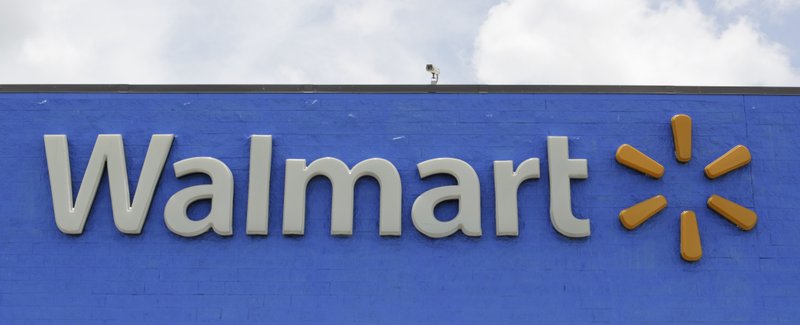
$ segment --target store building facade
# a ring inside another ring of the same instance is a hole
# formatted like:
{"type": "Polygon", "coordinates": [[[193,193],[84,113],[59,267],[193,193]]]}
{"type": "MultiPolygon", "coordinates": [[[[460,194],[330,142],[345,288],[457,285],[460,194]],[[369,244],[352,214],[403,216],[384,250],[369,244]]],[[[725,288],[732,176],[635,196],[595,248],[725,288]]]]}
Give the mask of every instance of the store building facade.
{"type": "Polygon", "coordinates": [[[0,159],[5,185],[0,190],[0,324],[35,320],[47,322],[308,322],[417,323],[467,322],[674,323],[713,321],[755,323],[799,321],[800,220],[795,215],[800,202],[795,164],[800,163],[800,88],[536,86],[253,86],[0,85],[3,134],[0,159]],[[687,129],[690,146],[678,145],[687,129]]]}

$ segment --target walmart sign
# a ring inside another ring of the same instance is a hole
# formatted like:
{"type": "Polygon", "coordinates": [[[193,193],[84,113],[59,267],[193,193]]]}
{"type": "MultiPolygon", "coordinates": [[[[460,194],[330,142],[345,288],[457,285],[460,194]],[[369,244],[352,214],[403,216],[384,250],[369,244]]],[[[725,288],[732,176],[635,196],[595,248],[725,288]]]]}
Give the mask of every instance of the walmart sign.
{"type": "MultiPolygon", "coordinates": [[[[56,223],[63,233],[81,234],[105,166],[108,170],[114,220],[119,230],[124,233],[137,234],[141,232],[160,175],[173,140],[174,135],[154,135],[148,148],[136,192],[131,204],[122,138],[118,135],[102,135],[97,138],[83,181],[88,186],[79,190],[77,202],[73,204],[67,138],[63,135],[45,135],[45,142],[56,223]]],[[[330,179],[333,189],[331,235],[353,235],[353,200],[355,183],[360,177],[371,176],[380,183],[380,235],[401,235],[401,210],[402,186],[398,171],[391,162],[380,158],[367,159],[350,168],[337,158],[321,158],[307,165],[305,159],[288,159],[286,165],[283,234],[304,235],[307,184],[315,176],[321,175],[330,179]]],[[[446,237],[460,230],[468,236],[481,236],[480,184],[474,169],[466,162],[453,158],[437,158],[418,163],[420,178],[438,174],[447,174],[456,178],[458,184],[435,188],[424,193],[415,200],[412,210],[412,220],[419,231],[432,238],[446,237]],[[435,205],[448,200],[457,200],[460,212],[448,222],[439,221],[434,214],[435,205]]],[[[194,157],[174,163],[175,176],[179,177],[192,173],[202,173],[210,176],[211,184],[195,186],[181,190],[170,198],[164,210],[164,221],[172,232],[185,237],[198,236],[211,229],[221,235],[232,235],[233,201],[233,176],[230,169],[221,161],[208,157],[194,157]],[[201,220],[190,220],[185,211],[194,201],[211,199],[210,214],[201,220]]],[[[585,160],[568,159],[567,137],[548,137],[548,154],[552,161],[550,165],[551,193],[551,218],[554,228],[567,237],[587,237],[590,233],[589,220],[579,220],[572,216],[569,178],[587,178],[587,164],[585,160]]],[[[254,134],[251,138],[247,228],[247,234],[267,234],[270,174],[272,150],[272,136],[254,134]]],[[[532,158],[525,161],[514,171],[512,161],[495,161],[495,185],[498,201],[496,217],[498,235],[518,235],[517,190],[523,180],[539,177],[539,159],[532,158]]]]}
{"type": "MultiPolygon", "coordinates": [[[[118,135],[99,135],[84,173],[83,183],[88,185],[78,192],[77,202],[73,202],[67,139],[65,135],[44,135],[56,223],[61,231],[68,234],[82,233],[103,172],[107,167],[115,226],[123,233],[140,234],[150,207],[155,189],[174,139],[172,134],[152,135],[144,161],[137,188],[131,203],[122,137],[118,135]]],[[[402,231],[402,183],[397,169],[390,161],[380,158],[372,158],[359,162],[351,169],[339,159],[326,157],[307,164],[305,159],[286,159],[283,223],[283,235],[304,235],[307,183],[316,176],[325,176],[332,184],[331,235],[352,235],[354,187],[359,178],[367,176],[374,178],[380,186],[379,232],[383,236],[400,236],[402,231]]],[[[421,178],[443,173],[455,177],[457,184],[435,188],[422,193],[414,202],[411,215],[415,228],[432,239],[449,236],[460,230],[467,236],[482,236],[480,182],[474,168],[464,161],[454,158],[436,158],[421,162],[417,166],[421,178]],[[436,205],[449,200],[458,201],[458,214],[448,221],[439,221],[434,212],[436,205]]],[[[211,184],[197,185],[174,193],[164,209],[164,222],[173,233],[186,237],[194,237],[213,229],[218,235],[232,235],[234,180],[231,170],[220,160],[209,157],[193,157],[174,163],[175,176],[180,177],[194,173],[203,173],[211,179],[211,184]],[[211,207],[208,215],[200,220],[192,220],[187,214],[188,207],[198,200],[211,200],[211,207]]],[[[567,136],[547,136],[550,184],[550,219],[554,228],[564,236],[577,238],[590,236],[589,219],[578,219],[572,214],[570,178],[586,179],[588,175],[587,160],[569,158],[567,136]]],[[[247,235],[268,235],[272,135],[251,135],[247,214],[247,235]]],[[[498,236],[518,236],[518,189],[523,180],[539,178],[540,169],[538,157],[524,160],[515,170],[513,161],[494,161],[494,175],[496,232],[498,236]]],[[[693,211],[684,211],[681,215],[681,256],[689,262],[701,259],[702,251],[696,219],[693,211]]],[[[632,146],[625,144],[617,149],[616,160],[622,164],[655,178],[660,178],[664,173],[664,167],[632,146]]],[[[756,216],[753,211],[714,194],[708,201],[708,206],[743,229],[750,230],[755,226],[756,216]]],[[[620,220],[626,228],[633,229],[666,207],[668,202],[662,194],[620,212],[620,220]]],[[[671,118],[676,159],[684,164],[691,159],[692,132],[690,116],[679,114],[671,118]]],[[[715,178],[748,164],[751,159],[748,149],[740,144],[707,166],[704,173],[710,178],[715,178]]]]}

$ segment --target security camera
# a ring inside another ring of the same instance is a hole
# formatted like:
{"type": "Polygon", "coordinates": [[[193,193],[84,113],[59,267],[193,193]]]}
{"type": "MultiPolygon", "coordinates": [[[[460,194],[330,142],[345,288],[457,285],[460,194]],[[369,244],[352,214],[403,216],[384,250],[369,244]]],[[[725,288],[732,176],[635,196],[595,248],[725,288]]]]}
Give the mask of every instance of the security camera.
{"type": "Polygon", "coordinates": [[[440,69],[436,68],[433,64],[427,64],[426,67],[426,71],[431,73],[434,74],[438,75],[440,71],[438,70],[440,69]]]}
{"type": "Polygon", "coordinates": [[[431,85],[436,85],[438,82],[438,77],[440,72],[441,71],[432,64],[427,64],[426,67],[426,71],[430,73],[431,73],[431,85]]]}

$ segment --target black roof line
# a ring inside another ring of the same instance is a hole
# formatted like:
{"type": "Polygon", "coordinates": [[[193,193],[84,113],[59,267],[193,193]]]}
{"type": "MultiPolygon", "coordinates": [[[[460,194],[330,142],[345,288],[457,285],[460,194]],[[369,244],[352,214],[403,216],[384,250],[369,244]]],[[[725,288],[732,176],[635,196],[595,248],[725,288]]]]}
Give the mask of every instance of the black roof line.
{"type": "Polygon", "coordinates": [[[589,93],[594,94],[719,94],[742,95],[800,95],[800,87],[754,87],[708,86],[610,85],[470,85],[384,85],[347,85],[343,84],[333,85],[298,84],[1,84],[0,93],[375,93],[404,94],[422,93],[473,94],[483,93],[522,94],[550,93],[567,94],[589,93]]]}

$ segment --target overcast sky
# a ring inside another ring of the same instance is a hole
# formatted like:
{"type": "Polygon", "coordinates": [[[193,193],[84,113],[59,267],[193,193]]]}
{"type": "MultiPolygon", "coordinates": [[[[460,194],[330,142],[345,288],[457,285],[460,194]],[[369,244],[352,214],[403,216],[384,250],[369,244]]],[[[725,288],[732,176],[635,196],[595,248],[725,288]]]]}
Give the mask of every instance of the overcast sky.
{"type": "Polygon", "coordinates": [[[429,0],[334,0],[250,1],[146,0],[124,1],[103,0],[0,0],[0,83],[348,83],[427,84],[426,63],[436,64],[442,71],[440,84],[627,84],[800,86],[800,0],[718,0],[696,1],[611,0],[469,0],[451,1],[429,0]]]}

